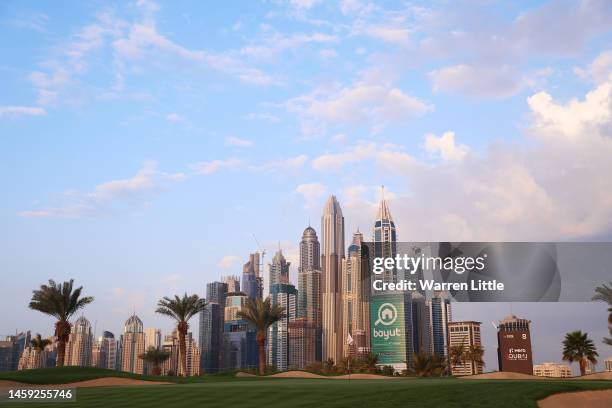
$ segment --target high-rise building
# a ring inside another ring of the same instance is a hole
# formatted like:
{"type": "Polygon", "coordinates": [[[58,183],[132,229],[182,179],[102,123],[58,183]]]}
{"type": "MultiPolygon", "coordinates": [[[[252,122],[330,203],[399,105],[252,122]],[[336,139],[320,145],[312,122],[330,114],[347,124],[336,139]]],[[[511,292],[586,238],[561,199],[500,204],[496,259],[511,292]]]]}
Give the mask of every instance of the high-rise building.
{"type": "Polygon", "coordinates": [[[412,337],[413,349],[415,353],[421,353],[432,354],[432,335],[431,337],[432,327],[430,317],[430,311],[427,304],[425,296],[415,291],[412,294],[412,303],[411,307],[412,311],[412,316],[411,320],[412,328],[412,337]]]}
{"type": "MultiPolygon", "coordinates": [[[[449,334],[449,341],[450,347],[453,347],[463,345],[464,352],[468,352],[471,346],[481,346],[481,339],[480,322],[472,321],[460,321],[458,322],[449,322],[448,326],[449,334]]],[[[465,359],[462,363],[451,366],[452,374],[455,375],[468,375],[479,374],[483,372],[483,368],[482,364],[474,363],[468,359],[465,359]]]]}
{"type": "Polygon", "coordinates": [[[530,334],[530,320],[519,318],[511,314],[499,322],[497,335],[498,339],[498,355],[499,371],[504,372],[517,372],[531,375],[533,372],[532,352],[530,334]]]}
{"type": "MultiPolygon", "coordinates": [[[[161,367],[162,375],[179,375],[184,376],[182,365],[180,359],[180,352],[178,332],[175,328],[171,333],[165,336],[161,346],[162,350],[170,354],[170,358],[163,363],[161,367]]],[[[200,375],[200,349],[196,344],[195,339],[192,333],[188,332],[185,336],[185,343],[187,359],[187,376],[200,375]]]]}
{"type": "Polygon", "coordinates": [[[200,362],[200,371],[206,373],[218,373],[220,366],[221,353],[223,334],[223,327],[224,317],[222,312],[223,308],[219,303],[208,303],[200,313],[199,330],[199,339],[201,355],[200,362]]]}
{"type": "Polygon", "coordinates": [[[161,329],[153,328],[144,328],[145,340],[145,351],[150,347],[156,348],[157,349],[161,348],[162,336],[161,329]]]}
{"type": "Polygon", "coordinates": [[[542,377],[561,378],[567,378],[572,376],[571,368],[565,364],[560,364],[552,362],[546,362],[541,364],[537,364],[533,366],[533,375],[542,377]]]}
{"type": "Polygon", "coordinates": [[[322,325],[321,294],[321,283],[320,246],[316,232],[312,227],[309,226],[304,230],[300,244],[300,256],[297,276],[298,280],[298,317],[306,319],[311,322],[315,332],[315,338],[314,342],[315,352],[314,360],[321,361],[322,357],[322,343],[321,345],[322,325]]]}
{"type": "Polygon", "coordinates": [[[195,339],[191,332],[188,332],[185,338],[186,348],[186,366],[187,372],[185,375],[179,360],[178,368],[178,372],[180,376],[196,376],[200,374],[200,350],[195,341],[195,339]]]}
{"type": "Polygon", "coordinates": [[[260,252],[249,254],[249,260],[243,265],[242,286],[242,290],[250,299],[254,301],[259,298],[263,298],[263,293],[262,278],[260,274],[260,252]]]}
{"type": "Polygon", "coordinates": [[[428,300],[429,319],[430,323],[431,349],[432,353],[444,358],[448,358],[448,344],[449,340],[448,325],[452,320],[451,305],[449,297],[444,292],[435,291],[431,299],[428,300]]]}
{"type": "Polygon", "coordinates": [[[288,361],[288,369],[304,369],[317,361],[316,354],[317,327],[309,319],[301,317],[289,322],[288,329],[289,356],[288,361]]]}
{"type": "Polygon", "coordinates": [[[235,275],[229,275],[231,276],[226,276],[222,277],[222,281],[227,285],[227,292],[229,293],[236,292],[240,292],[240,277],[235,275]]]}
{"type": "Polygon", "coordinates": [[[226,322],[236,320],[240,320],[238,314],[247,304],[249,300],[246,294],[242,292],[229,292],[226,297],[226,302],[224,312],[224,321],[226,322]]]}
{"type": "Polygon", "coordinates": [[[353,236],[353,240],[347,251],[347,257],[342,260],[342,307],[343,313],[342,317],[343,327],[342,335],[343,351],[343,358],[350,355],[355,356],[359,354],[363,355],[368,352],[370,348],[369,341],[369,299],[370,289],[369,285],[367,265],[362,262],[362,254],[361,249],[363,241],[363,236],[361,232],[357,231],[353,236]],[[349,334],[353,340],[352,345],[347,342],[349,334]]]}
{"type": "Polygon", "coordinates": [[[41,350],[32,346],[27,346],[23,351],[19,359],[17,370],[24,370],[48,367],[49,358],[49,354],[54,352],[54,347],[53,343],[46,346],[44,350],[41,350]]]}
{"type": "Polygon", "coordinates": [[[71,328],[71,332],[66,346],[64,366],[91,366],[91,357],[93,345],[93,335],[91,325],[89,321],[85,317],[81,316],[74,323],[71,328]]]}
{"type": "Polygon", "coordinates": [[[221,371],[241,369],[253,369],[257,368],[258,362],[258,346],[256,340],[256,332],[246,320],[232,320],[225,322],[223,336],[223,349],[222,356],[221,371]]]}
{"type": "Polygon", "coordinates": [[[117,343],[115,339],[114,334],[108,331],[104,331],[102,336],[98,337],[98,340],[95,342],[92,354],[92,366],[109,369],[116,369],[117,363],[117,343]]]}
{"type": "Polygon", "coordinates": [[[268,365],[274,366],[277,370],[284,371],[288,369],[289,361],[289,324],[295,320],[297,316],[297,291],[294,285],[287,283],[276,283],[270,287],[270,295],[272,305],[278,305],[283,307],[285,311],[285,317],[270,326],[268,334],[268,365]]]}
{"type": "Polygon", "coordinates": [[[19,361],[21,355],[25,349],[30,343],[31,338],[30,331],[26,331],[18,334],[6,336],[5,340],[0,342],[0,371],[14,371],[18,369],[19,361]]]}
{"type": "Polygon", "coordinates": [[[325,206],[321,220],[322,246],[321,256],[322,274],[321,284],[322,292],[322,360],[333,359],[336,363],[342,358],[343,346],[342,332],[343,328],[342,317],[342,295],[341,280],[342,260],[345,254],[344,231],[344,219],[340,205],[335,196],[331,195],[325,206]]]}
{"type": "MultiPolygon", "coordinates": [[[[180,358],[179,339],[177,329],[174,329],[170,334],[165,336],[161,346],[162,350],[170,354],[169,359],[164,362],[161,367],[161,371],[162,375],[184,375],[180,358]]],[[[186,356],[187,376],[192,376],[199,375],[200,371],[200,351],[196,344],[193,334],[189,332],[185,335],[186,351],[186,356]]]]}
{"type": "Polygon", "coordinates": [[[228,290],[228,285],[223,282],[212,282],[207,284],[206,291],[206,296],[207,304],[200,313],[199,328],[199,342],[201,355],[200,360],[200,368],[201,372],[212,373],[218,372],[220,367],[223,336],[224,316],[224,312],[228,290]]]}
{"type": "MultiPolygon", "coordinates": [[[[381,199],[376,221],[375,221],[373,238],[374,246],[374,257],[394,257],[397,253],[397,236],[395,224],[391,215],[387,202],[384,197],[384,186],[381,193],[381,199]]],[[[382,275],[382,279],[386,282],[392,282],[397,281],[397,270],[395,269],[386,270],[382,275]]]]}
{"type": "Polygon", "coordinates": [[[269,266],[269,288],[271,293],[273,285],[284,283],[284,284],[289,283],[289,274],[290,262],[287,262],[283,254],[280,248],[276,253],[272,260],[272,262],[269,266]]]}
{"type": "Polygon", "coordinates": [[[138,358],[139,355],[145,352],[145,335],[143,329],[143,324],[139,317],[134,314],[126,320],[124,327],[124,332],[121,337],[121,363],[120,367],[121,371],[130,372],[140,374],[144,374],[144,363],[142,359],[138,358]]]}

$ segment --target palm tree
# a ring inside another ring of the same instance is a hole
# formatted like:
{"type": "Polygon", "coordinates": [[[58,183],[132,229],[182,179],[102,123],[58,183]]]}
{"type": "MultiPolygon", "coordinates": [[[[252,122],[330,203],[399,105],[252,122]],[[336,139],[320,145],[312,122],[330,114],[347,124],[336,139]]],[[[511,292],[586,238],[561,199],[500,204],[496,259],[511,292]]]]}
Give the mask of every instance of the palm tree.
{"type": "MultiPolygon", "coordinates": [[[[608,326],[611,337],[612,335],[612,281],[608,285],[604,284],[601,286],[594,289],[596,293],[592,298],[592,300],[597,301],[602,301],[607,303],[609,307],[608,308],[609,315],[608,320],[608,326]]],[[[604,338],[603,342],[608,345],[612,345],[612,337],[610,338],[604,338]]]]}
{"type": "Polygon", "coordinates": [[[158,301],[156,312],[174,318],[177,322],[177,329],[179,340],[179,356],[183,375],[187,376],[186,336],[189,326],[188,322],[190,318],[199,313],[206,303],[204,299],[201,298],[196,294],[189,296],[185,293],[181,299],[177,294],[174,298],[165,297],[158,301]]]}
{"type": "Polygon", "coordinates": [[[54,335],[58,342],[56,366],[60,366],[64,365],[66,343],[68,339],[71,329],[69,321],[70,317],[95,299],[92,297],[81,297],[82,286],[73,290],[73,280],[58,284],[50,279],[48,285],[41,285],[39,289],[33,291],[32,299],[29,304],[29,308],[57,318],[54,335]]]}
{"type": "Polygon", "coordinates": [[[268,328],[273,324],[277,322],[286,316],[285,312],[285,308],[279,305],[272,305],[269,297],[264,300],[258,299],[255,301],[250,300],[242,310],[238,312],[238,317],[246,320],[254,326],[256,330],[256,340],[258,345],[259,363],[259,374],[264,376],[265,372],[266,353],[265,350],[268,328]]]}
{"type": "Polygon", "coordinates": [[[38,358],[37,368],[41,368],[45,366],[44,362],[45,360],[45,350],[48,345],[52,344],[52,340],[45,338],[43,339],[40,334],[38,334],[30,341],[33,349],[36,353],[38,358]]]}
{"type": "Polygon", "coordinates": [[[330,358],[327,359],[323,364],[324,371],[328,372],[332,372],[335,371],[336,367],[334,359],[330,357],[330,358]]]}
{"type": "Polygon", "coordinates": [[[161,350],[152,346],[150,346],[145,353],[141,354],[137,357],[152,365],[152,375],[161,375],[161,364],[167,360],[170,356],[169,352],[161,350]]]}
{"type": "Polygon", "coordinates": [[[444,359],[436,354],[432,354],[421,352],[417,353],[413,353],[413,357],[412,362],[410,369],[412,372],[419,376],[427,377],[430,376],[441,376],[444,372],[445,368],[445,364],[444,359]]]}
{"type": "Polygon", "coordinates": [[[472,363],[472,373],[477,375],[478,371],[477,367],[486,365],[483,359],[484,353],[484,349],[479,345],[470,345],[467,351],[466,359],[472,363]]]}
{"type": "Polygon", "coordinates": [[[464,338],[460,344],[456,345],[451,345],[449,349],[449,360],[451,367],[451,374],[453,366],[461,365],[465,364],[466,359],[466,355],[465,344],[466,339],[464,338]]]}
{"type": "Polygon", "coordinates": [[[569,361],[571,363],[575,361],[579,361],[581,376],[584,376],[587,364],[587,360],[596,365],[598,353],[592,340],[588,338],[588,333],[583,333],[580,331],[575,331],[566,334],[565,339],[563,342],[563,360],[569,361]]]}

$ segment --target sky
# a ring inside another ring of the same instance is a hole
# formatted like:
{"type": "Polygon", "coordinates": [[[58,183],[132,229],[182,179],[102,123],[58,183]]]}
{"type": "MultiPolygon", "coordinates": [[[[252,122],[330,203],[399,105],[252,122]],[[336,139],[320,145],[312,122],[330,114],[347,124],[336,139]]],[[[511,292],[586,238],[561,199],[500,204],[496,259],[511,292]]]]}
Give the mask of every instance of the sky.
{"type": "MultiPolygon", "coordinates": [[[[90,1],[74,2],[3,1],[0,5],[0,186],[0,270],[5,281],[0,293],[0,335],[26,329],[51,335],[53,320],[26,308],[33,289],[51,278],[60,281],[72,278],[97,300],[83,312],[97,328],[118,333],[134,309],[148,327],[171,328],[171,322],[153,312],[159,297],[186,292],[204,294],[205,283],[239,272],[249,253],[258,249],[253,234],[267,251],[266,260],[280,247],[292,263],[293,281],[301,232],[310,222],[318,231],[323,204],[331,193],[338,197],[345,217],[347,241],[357,228],[370,235],[382,184],[398,229],[400,241],[612,241],[612,6],[609,1],[500,2],[495,0],[373,3],[356,0],[245,1],[212,7],[204,1],[156,2],[142,0],[125,2],[90,1]]],[[[560,361],[560,340],[569,330],[584,329],[594,338],[603,358],[612,353],[600,340],[606,333],[604,304],[572,303],[564,304],[454,304],[455,318],[483,320],[487,369],[497,369],[493,322],[513,311],[533,321],[535,361],[560,361]]]]}

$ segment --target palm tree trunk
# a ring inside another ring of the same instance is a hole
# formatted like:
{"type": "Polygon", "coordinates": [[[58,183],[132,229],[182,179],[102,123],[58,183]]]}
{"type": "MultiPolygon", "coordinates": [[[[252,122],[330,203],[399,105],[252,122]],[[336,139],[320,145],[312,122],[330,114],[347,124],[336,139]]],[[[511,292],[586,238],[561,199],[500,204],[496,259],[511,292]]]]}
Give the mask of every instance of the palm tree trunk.
{"type": "Polygon", "coordinates": [[[55,327],[55,335],[57,339],[57,353],[56,366],[60,367],[64,365],[65,361],[65,357],[66,343],[68,340],[70,332],[70,323],[65,320],[57,320],[55,327]]]}
{"type": "Polygon", "coordinates": [[[586,362],[584,358],[581,358],[579,362],[580,371],[580,375],[583,376],[585,375],[586,369],[586,362]]]}
{"type": "Polygon", "coordinates": [[[265,345],[266,339],[265,335],[262,335],[258,334],[257,337],[259,361],[259,374],[263,376],[265,373],[265,362],[266,358],[265,345]]]}
{"type": "Polygon", "coordinates": [[[184,376],[188,376],[187,369],[186,343],[185,336],[186,338],[186,329],[183,331],[180,324],[178,329],[179,335],[179,355],[182,372],[184,376]]]}

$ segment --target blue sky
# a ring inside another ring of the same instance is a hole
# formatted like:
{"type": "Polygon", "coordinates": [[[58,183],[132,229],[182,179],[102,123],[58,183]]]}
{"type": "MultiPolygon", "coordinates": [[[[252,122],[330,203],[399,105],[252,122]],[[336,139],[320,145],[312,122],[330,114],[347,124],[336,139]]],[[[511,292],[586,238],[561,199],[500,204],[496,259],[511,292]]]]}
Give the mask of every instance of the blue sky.
{"type": "MultiPolygon", "coordinates": [[[[0,64],[0,181],[4,192],[0,207],[0,267],[7,283],[0,299],[3,311],[0,334],[27,328],[48,334],[50,321],[25,308],[32,289],[50,277],[60,281],[73,277],[98,299],[85,313],[99,328],[117,332],[134,307],[148,326],[170,327],[170,323],[152,313],[157,298],[175,292],[202,292],[205,283],[225,274],[238,273],[249,252],[256,249],[253,232],[271,254],[280,244],[295,265],[300,234],[309,221],[317,228],[326,195],[336,193],[345,213],[348,237],[357,227],[369,234],[383,183],[402,240],[609,240],[612,235],[611,129],[612,9],[608,1],[474,2],[328,2],[301,0],[245,2],[213,7],[204,2],[3,2],[0,6],[0,46],[4,51],[0,64]]],[[[566,306],[596,329],[605,319],[605,308],[566,306]]],[[[490,366],[494,365],[493,344],[486,344],[490,366]]],[[[458,305],[461,315],[477,310],[458,305]]],[[[541,358],[558,360],[556,351],[541,358]]],[[[559,328],[556,336],[575,327],[559,328]]]]}

